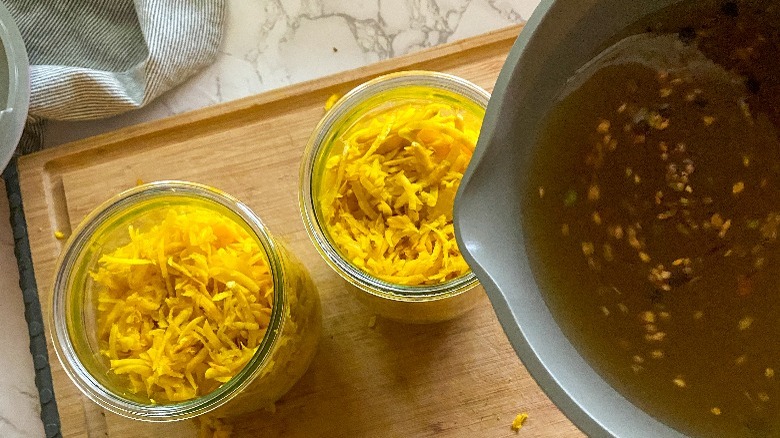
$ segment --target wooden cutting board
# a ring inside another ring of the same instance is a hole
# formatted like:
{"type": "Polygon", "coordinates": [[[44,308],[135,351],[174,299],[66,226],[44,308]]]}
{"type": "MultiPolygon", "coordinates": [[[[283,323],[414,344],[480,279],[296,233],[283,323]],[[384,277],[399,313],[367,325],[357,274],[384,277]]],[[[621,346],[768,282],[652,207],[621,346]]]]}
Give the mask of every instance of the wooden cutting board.
{"type": "MultiPolygon", "coordinates": [[[[507,54],[521,28],[517,26],[367,66],[363,68],[90,138],[21,158],[19,162],[20,182],[36,276],[42,303],[48,300],[55,262],[63,244],[53,236],[57,229],[67,234],[96,205],[140,180],[183,179],[213,185],[245,201],[264,221],[275,236],[285,240],[310,271],[322,297],[324,334],[313,364],[301,381],[279,402],[275,413],[260,412],[235,423],[234,437],[298,437],[425,437],[489,437],[516,436],[509,426],[520,411],[531,415],[519,435],[529,437],[570,437],[582,435],[545,396],[516,357],[485,295],[475,310],[454,321],[426,326],[411,326],[380,319],[370,328],[371,314],[347,293],[344,281],[324,263],[308,239],[300,217],[297,198],[299,164],[307,139],[324,112],[323,104],[332,93],[342,94],[374,76],[397,70],[424,69],[453,73],[491,90],[507,54]]],[[[53,381],[64,437],[195,437],[197,432],[192,422],[156,424],[133,421],[106,412],[81,395],[63,371],[50,346],[53,381]]]]}

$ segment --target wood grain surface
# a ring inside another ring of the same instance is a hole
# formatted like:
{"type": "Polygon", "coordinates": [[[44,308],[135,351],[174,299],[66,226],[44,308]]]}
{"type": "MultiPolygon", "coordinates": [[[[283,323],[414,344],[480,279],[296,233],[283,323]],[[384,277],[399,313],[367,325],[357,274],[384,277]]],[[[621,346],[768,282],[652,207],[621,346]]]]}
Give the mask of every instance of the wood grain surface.
{"type": "MultiPolygon", "coordinates": [[[[315,361],[299,383],[277,403],[276,413],[260,412],[234,422],[234,437],[429,437],[577,437],[582,435],[545,396],[516,357],[484,294],[477,308],[455,321],[425,326],[405,325],[381,319],[370,329],[371,314],[348,293],[345,282],[324,263],[308,239],[301,220],[297,201],[299,165],[305,144],[324,111],[323,104],[334,93],[343,94],[363,81],[394,70],[423,69],[454,73],[491,91],[507,54],[521,27],[514,27],[390,60],[355,70],[94,137],[20,158],[19,167],[23,200],[40,297],[45,309],[61,242],[53,237],[57,229],[68,233],[96,205],[140,180],[183,179],[213,185],[245,201],[263,220],[275,236],[285,241],[309,269],[322,297],[324,333],[315,361]],[[527,412],[530,417],[518,435],[509,428],[518,412],[527,412]]],[[[194,422],[155,424],[129,420],[106,412],[81,395],[65,374],[50,347],[52,374],[64,437],[196,437],[194,422]]]]}

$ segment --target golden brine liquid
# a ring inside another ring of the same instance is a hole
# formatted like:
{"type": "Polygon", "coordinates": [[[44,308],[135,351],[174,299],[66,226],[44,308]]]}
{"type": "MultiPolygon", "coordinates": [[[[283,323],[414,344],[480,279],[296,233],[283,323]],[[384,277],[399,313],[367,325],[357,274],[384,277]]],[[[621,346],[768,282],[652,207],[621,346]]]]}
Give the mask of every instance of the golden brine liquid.
{"type": "Polygon", "coordinates": [[[780,244],[780,142],[777,135],[780,118],[780,11],[776,2],[732,2],[700,1],[679,4],[645,19],[625,32],[626,37],[589,62],[562,88],[559,100],[547,118],[534,155],[523,221],[534,269],[551,311],[571,341],[595,369],[632,402],[686,434],[702,437],[780,437],[780,346],[780,244]]]}

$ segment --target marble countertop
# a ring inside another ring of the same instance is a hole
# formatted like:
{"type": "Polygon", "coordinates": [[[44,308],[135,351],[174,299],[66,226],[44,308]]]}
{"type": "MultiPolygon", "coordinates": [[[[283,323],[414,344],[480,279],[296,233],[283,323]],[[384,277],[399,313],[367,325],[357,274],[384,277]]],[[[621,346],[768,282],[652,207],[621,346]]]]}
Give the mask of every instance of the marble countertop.
{"type": "MultiPolygon", "coordinates": [[[[145,121],[157,119],[358,67],[439,44],[458,40],[524,21],[531,15],[540,0],[227,0],[228,8],[226,31],[218,57],[213,64],[144,108],[104,120],[81,122],[52,122],[45,127],[44,141],[47,148],[145,121]]],[[[5,348],[0,360],[0,427],[0,437],[40,437],[46,435],[39,417],[40,410],[22,298],[14,258],[7,199],[4,195],[0,197],[0,290],[0,342],[5,348]]],[[[0,179],[0,194],[6,191],[0,179]]]]}

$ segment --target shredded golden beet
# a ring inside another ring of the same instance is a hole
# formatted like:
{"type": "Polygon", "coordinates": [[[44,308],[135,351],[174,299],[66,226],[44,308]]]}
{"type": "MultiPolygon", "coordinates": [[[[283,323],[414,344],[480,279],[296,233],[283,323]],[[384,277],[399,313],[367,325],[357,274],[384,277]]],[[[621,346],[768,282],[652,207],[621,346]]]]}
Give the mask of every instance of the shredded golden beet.
{"type": "Polygon", "coordinates": [[[456,245],[452,217],[453,203],[459,183],[473,153],[482,119],[454,106],[437,103],[411,103],[388,109],[361,119],[337,140],[334,153],[326,162],[319,201],[330,237],[345,258],[359,268],[385,281],[406,285],[438,284],[465,274],[470,270],[456,245]]]}
{"type": "Polygon", "coordinates": [[[324,105],[324,107],[325,111],[329,111],[335,104],[338,101],[341,96],[337,94],[332,94],[326,101],[324,105]]]}
{"type": "Polygon", "coordinates": [[[251,358],[262,340],[269,322],[273,300],[273,282],[265,256],[256,239],[234,221],[214,211],[197,207],[172,207],[167,209],[161,222],[146,229],[128,228],[130,243],[102,256],[97,269],[91,275],[97,286],[97,326],[101,352],[109,359],[112,373],[128,377],[131,393],[147,395],[153,402],[169,402],[187,400],[210,392],[238,373],[251,358]]]}
{"type": "Polygon", "coordinates": [[[524,412],[519,414],[518,414],[513,421],[511,425],[511,429],[516,432],[517,432],[523,427],[525,423],[528,418],[528,414],[524,412]]]}

